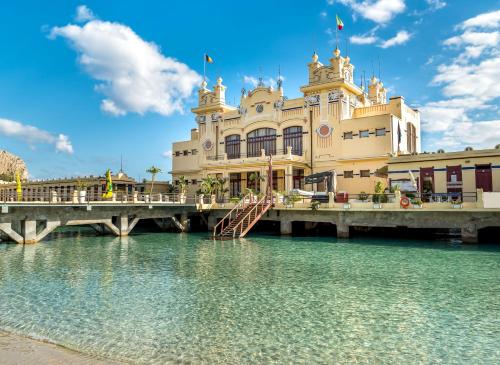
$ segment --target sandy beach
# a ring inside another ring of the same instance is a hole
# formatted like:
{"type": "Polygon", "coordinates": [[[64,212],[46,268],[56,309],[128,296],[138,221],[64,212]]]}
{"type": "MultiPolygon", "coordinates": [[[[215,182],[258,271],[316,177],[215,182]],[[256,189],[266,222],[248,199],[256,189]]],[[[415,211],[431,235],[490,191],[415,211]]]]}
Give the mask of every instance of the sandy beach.
{"type": "Polygon", "coordinates": [[[31,339],[0,331],[0,365],[66,365],[70,364],[75,365],[122,365],[124,364],[105,359],[98,358],[73,351],[57,345],[31,339]]]}

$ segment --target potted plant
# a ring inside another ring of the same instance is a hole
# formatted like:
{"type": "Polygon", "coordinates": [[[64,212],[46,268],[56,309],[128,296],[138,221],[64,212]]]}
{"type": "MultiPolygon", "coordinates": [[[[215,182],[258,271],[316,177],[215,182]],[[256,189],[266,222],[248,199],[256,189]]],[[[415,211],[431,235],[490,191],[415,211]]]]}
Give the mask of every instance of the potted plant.
{"type": "Polygon", "coordinates": [[[461,209],[462,207],[462,201],[459,199],[454,199],[456,200],[452,200],[452,208],[455,209],[461,209]]]}
{"type": "Polygon", "coordinates": [[[321,204],[320,201],[314,200],[312,200],[310,206],[311,210],[317,210],[319,209],[321,204]]]}
{"type": "Polygon", "coordinates": [[[387,201],[387,195],[383,193],[385,189],[383,186],[382,182],[378,181],[375,185],[375,190],[374,188],[375,193],[373,196],[373,208],[376,209],[381,209],[382,207],[382,203],[386,203],[387,201]]]}
{"type": "Polygon", "coordinates": [[[186,202],[186,198],[187,186],[188,182],[185,176],[180,176],[179,179],[179,192],[180,194],[179,199],[181,204],[185,204],[186,202]]]}
{"type": "Polygon", "coordinates": [[[82,204],[86,202],[87,188],[87,184],[84,182],[80,180],[78,180],[76,186],[77,184],[78,196],[78,202],[82,204]]]}
{"type": "Polygon", "coordinates": [[[283,201],[286,207],[290,208],[294,207],[295,203],[301,200],[302,199],[300,195],[298,193],[294,192],[286,194],[285,194],[283,198],[283,201]]]}
{"type": "Polygon", "coordinates": [[[422,208],[423,204],[422,200],[418,199],[412,199],[411,201],[412,207],[418,209],[422,208]]]}
{"type": "Polygon", "coordinates": [[[361,200],[363,202],[367,201],[369,196],[368,195],[366,192],[362,191],[361,191],[359,195],[359,200],[361,200]]]}

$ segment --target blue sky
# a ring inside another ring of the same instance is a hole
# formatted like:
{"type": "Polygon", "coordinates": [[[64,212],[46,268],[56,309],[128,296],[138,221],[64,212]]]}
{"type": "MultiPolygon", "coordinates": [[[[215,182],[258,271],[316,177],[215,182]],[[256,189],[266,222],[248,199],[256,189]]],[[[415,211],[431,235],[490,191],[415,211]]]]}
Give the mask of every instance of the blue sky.
{"type": "Polygon", "coordinates": [[[195,1],[188,2],[152,1],[80,1],[56,0],[48,2],[18,0],[1,4],[0,20],[0,147],[20,156],[26,161],[32,178],[59,177],[103,173],[108,167],[117,172],[122,154],[126,172],[137,179],[146,177],[145,169],[152,164],[160,166],[165,172],[161,178],[169,179],[171,141],[187,139],[196,122],[189,110],[196,103],[196,92],[203,73],[202,55],[206,50],[216,61],[206,69],[210,87],[219,75],[227,87],[227,101],[237,105],[241,87],[250,88],[253,81],[261,75],[269,84],[276,79],[279,66],[284,79],[285,94],[291,98],[300,96],[299,87],[307,81],[307,64],[315,49],[321,61],[326,62],[335,46],[335,13],[342,17],[345,27],[341,34],[340,49],[346,54],[346,40],[350,39],[347,52],[356,68],[355,77],[358,81],[363,69],[369,77],[373,64],[377,75],[379,58],[381,65],[381,77],[391,96],[403,95],[409,104],[422,110],[423,149],[430,151],[442,148],[448,151],[462,149],[466,146],[489,149],[500,142],[499,100],[500,88],[500,2],[491,0],[474,1],[454,0],[380,0],[252,1],[195,1]]]}

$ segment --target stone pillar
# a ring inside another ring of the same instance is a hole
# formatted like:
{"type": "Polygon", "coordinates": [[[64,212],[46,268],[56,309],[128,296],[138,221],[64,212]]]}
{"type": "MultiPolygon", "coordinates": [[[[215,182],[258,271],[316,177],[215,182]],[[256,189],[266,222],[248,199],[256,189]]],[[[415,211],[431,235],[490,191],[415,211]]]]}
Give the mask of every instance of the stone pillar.
{"type": "Polygon", "coordinates": [[[293,168],[291,165],[287,165],[285,169],[285,192],[288,192],[293,189],[293,168]]]}
{"type": "Polygon", "coordinates": [[[476,207],[479,208],[484,208],[484,202],[483,193],[483,189],[481,188],[477,189],[476,190],[477,199],[476,202],[476,207]]]}
{"type": "Polygon", "coordinates": [[[73,204],[78,204],[79,200],[78,201],[78,196],[79,192],[77,190],[73,190],[72,195],[72,200],[73,204]]]}
{"type": "Polygon", "coordinates": [[[340,223],[340,222],[336,224],[337,232],[337,238],[349,238],[349,225],[344,223],[340,223]]]}
{"type": "Polygon", "coordinates": [[[461,232],[462,242],[465,243],[473,244],[478,243],[478,233],[477,226],[473,224],[467,224],[461,228],[461,232]]]}
{"type": "Polygon", "coordinates": [[[186,213],[182,213],[180,217],[180,223],[183,227],[183,232],[189,232],[190,230],[190,221],[186,213]]]}
{"type": "Polygon", "coordinates": [[[138,193],[139,192],[135,191],[133,193],[133,202],[134,204],[138,202],[138,193]]]}
{"type": "Polygon", "coordinates": [[[29,220],[27,219],[22,222],[22,227],[24,242],[26,244],[36,243],[37,242],[36,237],[37,239],[37,229],[36,220],[29,220]]]}
{"type": "Polygon", "coordinates": [[[328,203],[328,208],[334,208],[335,204],[335,193],[331,192],[329,192],[328,195],[329,198],[328,203]]]}
{"type": "Polygon", "coordinates": [[[291,235],[292,233],[292,221],[282,220],[280,222],[280,234],[283,235],[291,235]]]}
{"type": "Polygon", "coordinates": [[[129,232],[128,231],[128,215],[120,215],[118,218],[117,222],[117,226],[119,230],[120,234],[120,236],[127,236],[129,232]]]}
{"type": "Polygon", "coordinates": [[[52,189],[50,196],[50,202],[53,203],[57,203],[58,197],[57,191],[53,190],[52,189]]]}
{"type": "Polygon", "coordinates": [[[217,219],[215,215],[211,214],[208,217],[208,229],[209,231],[213,231],[214,228],[217,223],[217,219]]]}

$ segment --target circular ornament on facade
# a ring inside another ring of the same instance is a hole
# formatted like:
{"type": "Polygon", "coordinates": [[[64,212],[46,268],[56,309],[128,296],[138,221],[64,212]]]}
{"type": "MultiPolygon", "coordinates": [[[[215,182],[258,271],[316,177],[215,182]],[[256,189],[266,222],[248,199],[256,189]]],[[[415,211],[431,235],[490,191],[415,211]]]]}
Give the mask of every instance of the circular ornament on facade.
{"type": "Polygon", "coordinates": [[[333,131],[333,128],[325,124],[321,124],[316,130],[316,132],[320,137],[325,138],[329,136],[330,136],[333,131]]]}
{"type": "Polygon", "coordinates": [[[208,139],[203,142],[202,146],[205,151],[209,151],[213,148],[213,144],[211,140],[209,139],[208,139]]]}
{"type": "Polygon", "coordinates": [[[260,104],[256,106],[256,111],[259,113],[263,112],[264,106],[261,104],[260,104]]]}

